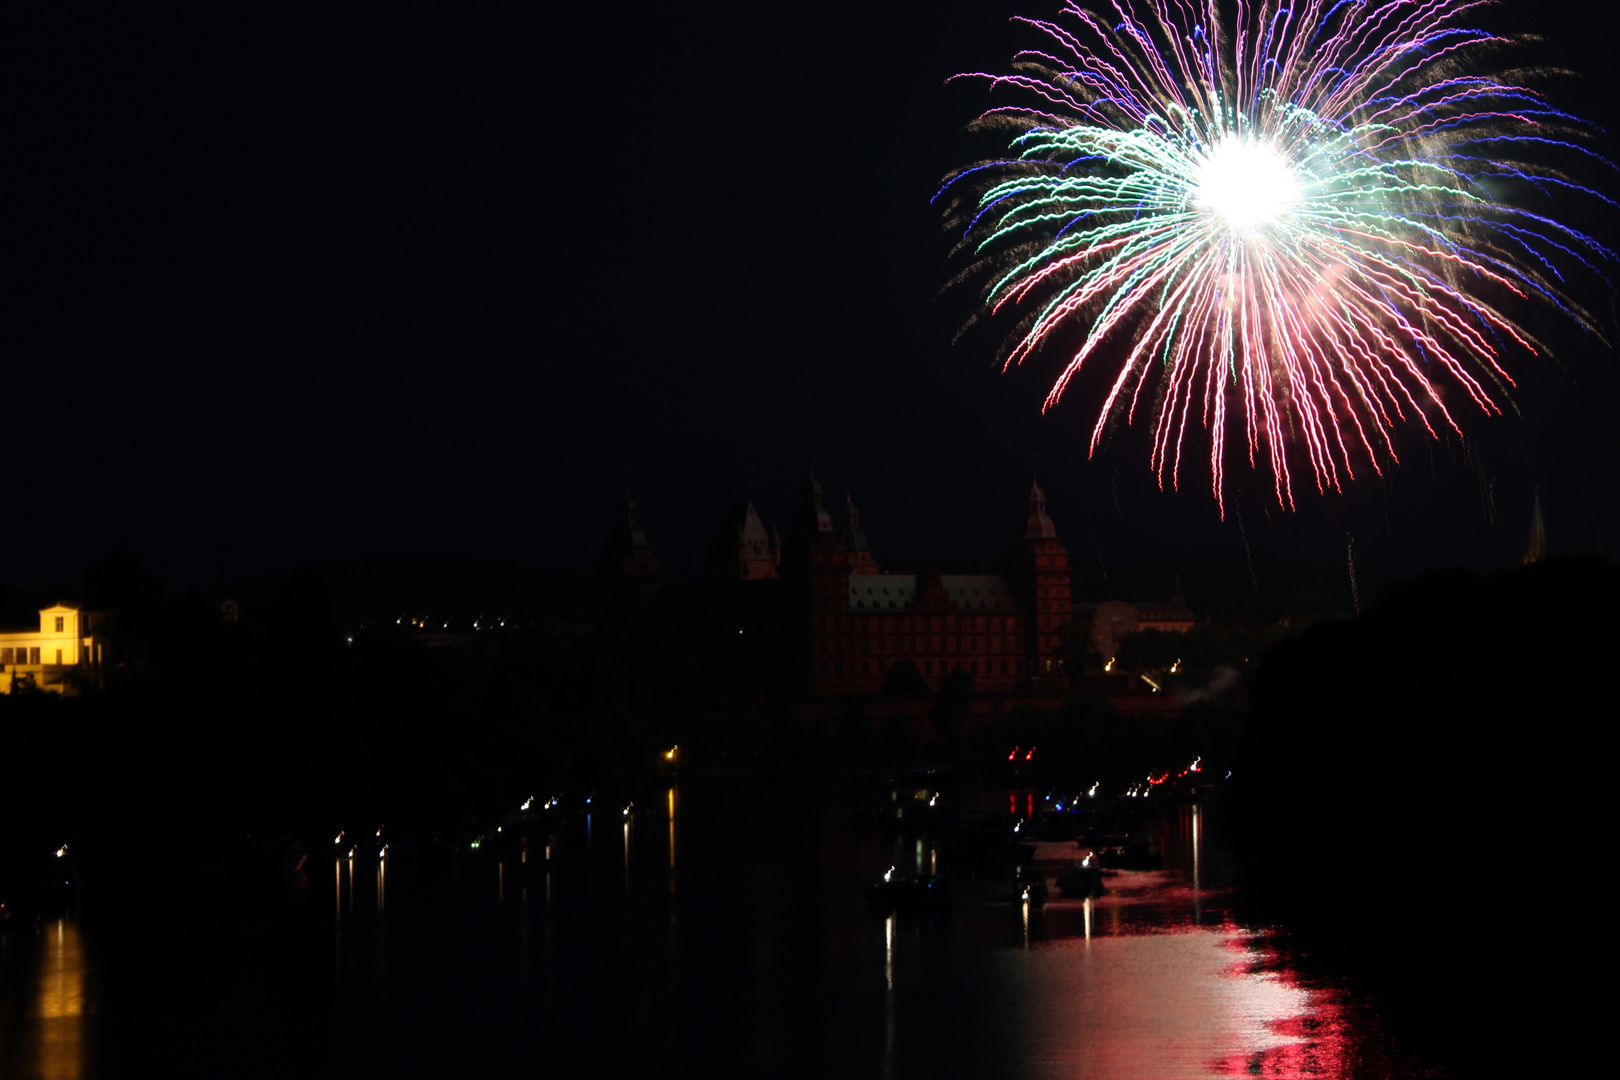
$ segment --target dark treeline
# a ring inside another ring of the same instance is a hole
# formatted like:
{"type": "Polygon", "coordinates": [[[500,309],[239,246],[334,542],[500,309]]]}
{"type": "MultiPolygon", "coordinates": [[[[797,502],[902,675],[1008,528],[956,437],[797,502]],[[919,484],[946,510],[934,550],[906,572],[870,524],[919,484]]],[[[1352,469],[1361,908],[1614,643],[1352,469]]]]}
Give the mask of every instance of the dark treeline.
{"type": "Polygon", "coordinates": [[[1272,649],[1251,688],[1241,834],[1248,896],[1260,915],[1297,926],[1306,942],[1354,970],[1386,999],[1403,1037],[1437,1062],[1450,1062],[1465,1075],[1529,1074],[1537,1064],[1579,1059],[1567,1040],[1595,1036],[1609,950],[1595,922],[1598,878],[1607,862],[1600,802],[1610,785],[1613,656],[1620,575],[1598,557],[1543,562],[1487,579],[1465,572],[1436,572],[1386,590],[1372,610],[1356,620],[1324,623],[1272,649]]]}

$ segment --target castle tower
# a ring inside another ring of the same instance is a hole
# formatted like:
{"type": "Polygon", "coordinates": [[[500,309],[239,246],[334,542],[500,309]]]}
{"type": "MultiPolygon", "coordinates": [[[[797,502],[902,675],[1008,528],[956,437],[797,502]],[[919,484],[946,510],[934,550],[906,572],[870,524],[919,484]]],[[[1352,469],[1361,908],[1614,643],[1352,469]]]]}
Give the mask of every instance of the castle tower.
{"type": "Polygon", "coordinates": [[[852,499],[852,495],[847,495],[843,513],[843,526],[839,538],[840,544],[847,554],[851,574],[868,574],[877,572],[877,566],[872,556],[866,536],[859,523],[859,512],[852,499]]]}
{"type": "Polygon", "coordinates": [[[599,621],[620,622],[641,614],[659,589],[659,569],[644,531],[637,522],[635,503],[627,491],[619,505],[617,517],[610,531],[594,581],[599,621]]]}
{"type": "Polygon", "coordinates": [[[709,574],[713,580],[757,581],[775,578],[780,560],[780,546],[766,530],[752,503],[745,500],[732,506],[718,535],[711,538],[709,545],[709,574]]]}
{"type": "Polygon", "coordinates": [[[1059,541],[1054,523],[1046,514],[1046,497],[1036,482],[1032,482],[1029,498],[1029,510],[1021,533],[1014,542],[1010,557],[1009,578],[1030,614],[1028,637],[1029,674],[1043,678],[1061,675],[1055,660],[1060,642],[1057,628],[1072,618],[1071,577],[1068,554],[1059,541]]]}
{"type": "Polygon", "coordinates": [[[783,557],[783,576],[792,579],[807,619],[800,630],[808,639],[809,668],[805,672],[806,681],[813,680],[819,665],[823,667],[838,647],[840,636],[849,629],[849,580],[851,572],[851,558],[834,529],[832,518],[823,505],[822,487],[812,474],[801,490],[801,507],[794,520],[783,557]]]}

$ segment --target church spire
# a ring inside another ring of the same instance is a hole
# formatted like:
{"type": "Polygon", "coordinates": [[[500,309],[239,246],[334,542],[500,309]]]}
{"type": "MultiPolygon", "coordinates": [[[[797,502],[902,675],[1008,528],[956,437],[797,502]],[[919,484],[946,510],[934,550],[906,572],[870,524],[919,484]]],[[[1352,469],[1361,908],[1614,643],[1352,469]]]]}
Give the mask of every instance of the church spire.
{"type": "Polygon", "coordinates": [[[1529,540],[1523,563],[1527,565],[1544,559],[1548,553],[1542,515],[1539,504],[1539,491],[1537,487],[1533,499],[1533,506],[1529,540]]]}

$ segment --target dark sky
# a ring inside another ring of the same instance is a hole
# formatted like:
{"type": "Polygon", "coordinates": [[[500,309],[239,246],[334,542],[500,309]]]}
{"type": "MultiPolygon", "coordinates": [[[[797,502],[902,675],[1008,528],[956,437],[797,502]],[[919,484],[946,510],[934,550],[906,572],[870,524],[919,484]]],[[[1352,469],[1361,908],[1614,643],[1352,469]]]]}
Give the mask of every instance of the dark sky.
{"type": "MultiPolygon", "coordinates": [[[[221,544],[235,574],[372,554],[470,556],[565,568],[594,561],[622,489],[634,492],[658,555],[672,570],[697,571],[704,537],[744,495],[785,529],[811,464],[838,505],[852,489],[880,560],[963,559],[1006,549],[1036,453],[1056,523],[1077,555],[1125,561],[1241,557],[1245,534],[1258,556],[1332,562],[1355,534],[1358,559],[1396,571],[1440,563],[1500,565],[1521,553],[1537,482],[1554,551],[1620,544],[1612,408],[1619,389],[1614,358],[1597,343],[1560,335],[1560,364],[1519,357],[1519,414],[1474,427],[1471,447],[1406,440],[1406,466],[1345,496],[1305,494],[1292,515],[1266,505],[1262,476],[1234,471],[1237,512],[1222,524],[1200,478],[1174,496],[1153,487],[1139,424],[1088,461],[1084,450],[1098,396],[1082,391],[1047,417],[1038,411],[1055,359],[1003,377],[992,364],[997,332],[949,343],[969,296],[935,298],[953,269],[930,197],[944,171],[980,152],[959,130],[984,105],[983,91],[942,82],[960,69],[998,69],[1027,36],[1006,23],[1013,12],[1048,13],[1054,2],[977,4],[583,5],[576,15],[480,13],[473,4],[431,13],[339,13],[229,4],[168,13],[46,4],[0,14],[0,174],[4,179],[4,474],[10,481],[0,580],[73,583],[111,548],[133,549],[174,585],[210,583],[221,544]]],[[[1584,4],[1512,2],[1488,19],[1553,35],[1552,55],[1588,76],[1553,83],[1562,102],[1614,129],[1612,37],[1577,17],[1584,4]]]]}

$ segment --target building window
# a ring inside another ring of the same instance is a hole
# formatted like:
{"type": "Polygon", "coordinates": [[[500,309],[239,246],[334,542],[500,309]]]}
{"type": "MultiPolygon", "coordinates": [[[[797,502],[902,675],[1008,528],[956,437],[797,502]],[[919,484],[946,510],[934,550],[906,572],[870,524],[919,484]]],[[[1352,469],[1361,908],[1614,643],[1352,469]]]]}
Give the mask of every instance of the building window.
{"type": "Polygon", "coordinates": [[[65,616],[57,616],[54,620],[54,626],[55,632],[60,633],[65,631],[65,616]]]}
{"type": "Polygon", "coordinates": [[[41,651],[39,647],[30,647],[29,650],[30,657],[29,664],[37,665],[41,663],[40,656],[41,651]]]}
{"type": "Polygon", "coordinates": [[[61,666],[63,663],[63,650],[57,649],[55,652],[55,662],[57,666],[61,666]]]}
{"type": "Polygon", "coordinates": [[[0,650],[0,665],[9,665],[13,663],[14,652],[13,648],[7,647],[0,650]]]}

